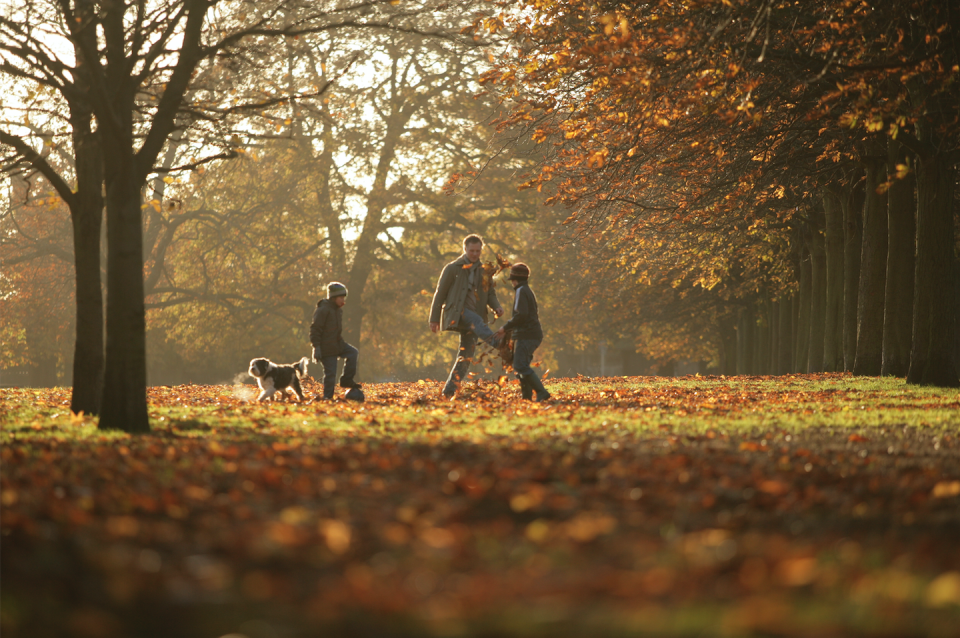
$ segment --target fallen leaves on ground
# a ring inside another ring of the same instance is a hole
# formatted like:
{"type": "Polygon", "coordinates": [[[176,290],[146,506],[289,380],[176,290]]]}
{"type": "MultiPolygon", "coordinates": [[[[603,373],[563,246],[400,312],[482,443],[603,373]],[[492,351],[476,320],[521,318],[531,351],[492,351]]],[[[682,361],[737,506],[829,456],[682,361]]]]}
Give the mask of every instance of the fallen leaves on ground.
{"type": "Polygon", "coordinates": [[[569,635],[895,633],[948,636],[960,619],[960,424],[957,392],[911,389],[899,382],[856,379],[845,375],[798,375],[784,378],[578,379],[553,381],[551,404],[522,403],[515,383],[468,381],[453,402],[440,397],[439,383],[368,384],[368,402],[253,403],[248,386],[182,386],[149,389],[153,432],[142,436],[98,432],[93,418],[69,414],[69,390],[2,389],[0,497],[2,512],[3,635],[123,636],[136,634],[217,636],[228,634],[314,636],[320,628],[402,635],[569,635]]]}

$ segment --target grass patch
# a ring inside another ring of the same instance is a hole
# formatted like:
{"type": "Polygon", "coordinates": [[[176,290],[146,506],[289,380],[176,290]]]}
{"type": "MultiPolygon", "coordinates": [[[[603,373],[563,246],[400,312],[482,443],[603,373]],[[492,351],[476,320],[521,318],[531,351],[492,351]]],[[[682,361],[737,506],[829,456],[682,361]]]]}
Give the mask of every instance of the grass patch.
{"type": "Polygon", "coordinates": [[[69,390],[3,390],[0,396],[0,491],[4,594],[0,614],[4,635],[317,635],[321,633],[420,636],[555,635],[951,635],[960,620],[960,393],[905,385],[901,380],[833,376],[562,379],[547,382],[556,400],[544,406],[520,401],[515,384],[467,383],[456,401],[441,400],[437,383],[366,385],[367,403],[252,404],[244,386],[181,386],[149,389],[150,435],[97,431],[96,419],[69,414],[69,390]]]}

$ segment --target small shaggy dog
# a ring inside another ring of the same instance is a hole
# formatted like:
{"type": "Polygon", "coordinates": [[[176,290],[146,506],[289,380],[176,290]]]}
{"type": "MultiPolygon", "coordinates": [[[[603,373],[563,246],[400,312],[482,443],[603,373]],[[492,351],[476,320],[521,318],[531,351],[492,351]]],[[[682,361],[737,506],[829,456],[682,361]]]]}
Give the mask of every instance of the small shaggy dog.
{"type": "Polygon", "coordinates": [[[251,360],[249,368],[249,374],[257,379],[261,392],[257,400],[262,401],[269,399],[278,391],[282,397],[286,398],[288,389],[292,388],[302,403],[305,398],[300,382],[300,378],[307,376],[308,357],[304,357],[296,364],[278,365],[265,358],[258,358],[251,360]]]}

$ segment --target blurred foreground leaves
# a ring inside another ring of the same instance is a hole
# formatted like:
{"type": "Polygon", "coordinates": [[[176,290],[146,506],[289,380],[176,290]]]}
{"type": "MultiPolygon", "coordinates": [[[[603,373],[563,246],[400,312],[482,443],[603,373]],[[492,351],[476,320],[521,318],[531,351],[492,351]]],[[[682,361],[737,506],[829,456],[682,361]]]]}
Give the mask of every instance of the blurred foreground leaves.
{"type": "Polygon", "coordinates": [[[4,635],[149,636],[247,636],[389,635],[951,635],[960,620],[960,397],[954,392],[908,388],[896,380],[857,379],[842,375],[800,375],[785,378],[571,379],[550,382],[556,401],[546,406],[520,402],[515,384],[467,383],[456,401],[441,400],[437,383],[367,385],[368,403],[252,404],[247,386],[187,386],[150,388],[152,434],[137,437],[98,432],[92,419],[70,414],[68,390],[2,390],[2,627],[4,635]]]}

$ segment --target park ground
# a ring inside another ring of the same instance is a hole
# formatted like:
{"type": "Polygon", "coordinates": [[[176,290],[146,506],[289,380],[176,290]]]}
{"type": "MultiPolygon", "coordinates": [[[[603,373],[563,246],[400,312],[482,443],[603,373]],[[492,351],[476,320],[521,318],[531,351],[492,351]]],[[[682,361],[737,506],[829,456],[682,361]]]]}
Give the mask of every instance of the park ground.
{"type": "Polygon", "coordinates": [[[547,380],[555,400],[544,405],[520,402],[516,382],[470,382],[455,401],[442,400],[437,382],[367,385],[368,402],[253,403],[249,386],[180,386],[149,389],[152,433],[138,436],[98,431],[94,418],[69,413],[70,390],[0,389],[0,485],[2,542],[0,628],[4,637],[246,636],[250,638],[326,636],[956,636],[960,630],[960,392],[908,386],[901,380],[827,374],[778,377],[587,378],[547,380]]]}

